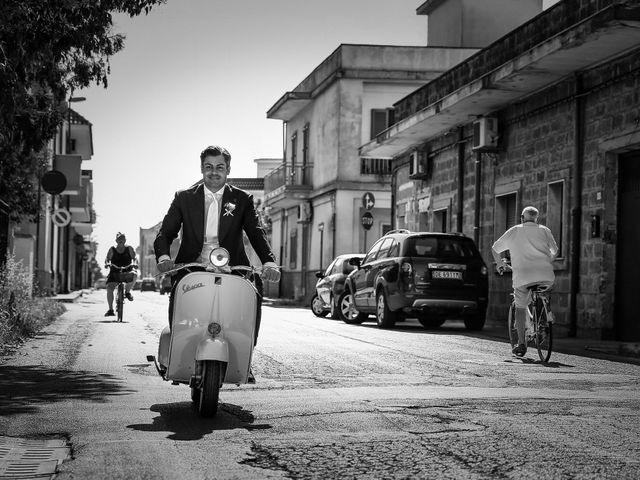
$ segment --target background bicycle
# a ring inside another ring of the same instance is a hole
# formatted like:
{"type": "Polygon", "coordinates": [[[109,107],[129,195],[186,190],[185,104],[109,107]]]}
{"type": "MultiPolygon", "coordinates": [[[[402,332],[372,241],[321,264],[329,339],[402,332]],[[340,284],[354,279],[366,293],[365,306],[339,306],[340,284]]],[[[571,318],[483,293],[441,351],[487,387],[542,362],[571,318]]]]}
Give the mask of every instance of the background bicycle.
{"type": "Polygon", "coordinates": [[[135,271],[138,267],[137,265],[132,263],[132,264],[123,267],[111,264],[106,264],[104,268],[116,270],[115,277],[117,281],[116,294],[115,303],[116,301],[116,317],[118,322],[122,322],[123,318],[123,310],[125,295],[125,284],[133,282],[135,278],[135,271]]]}

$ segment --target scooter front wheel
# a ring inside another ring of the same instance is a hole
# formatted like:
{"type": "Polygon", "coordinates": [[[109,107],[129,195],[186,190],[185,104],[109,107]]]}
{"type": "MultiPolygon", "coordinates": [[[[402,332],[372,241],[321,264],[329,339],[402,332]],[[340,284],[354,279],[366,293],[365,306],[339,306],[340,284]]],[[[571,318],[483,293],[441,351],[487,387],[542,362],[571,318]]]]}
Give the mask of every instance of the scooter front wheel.
{"type": "MultiPolygon", "coordinates": [[[[201,387],[199,390],[199,401],[198,408],[199,412],[202,417],[212,417],[216,415],[218,407],[219,393],[223,380],[223,376],[224,366],[223,362],[217,361],[209,360],[202,362],[202,376],[201,387]]],[[[192,396],[193,399],[193,391],[192,396]]]]}

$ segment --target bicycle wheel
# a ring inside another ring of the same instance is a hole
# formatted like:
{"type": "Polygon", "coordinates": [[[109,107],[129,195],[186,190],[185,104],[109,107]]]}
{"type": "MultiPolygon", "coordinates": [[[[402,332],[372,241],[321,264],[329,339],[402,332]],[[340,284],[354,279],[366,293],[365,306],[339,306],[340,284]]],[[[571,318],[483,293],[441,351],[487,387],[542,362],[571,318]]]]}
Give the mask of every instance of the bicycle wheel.
{"type": "Polygon", "coordinates": [[[509,309],[508,316],[508,329],[509,337],[512,349],[518,345],[518,336],[517,329],[515,323],[515,304],[512,302],[509,309]]]}
{"type": "Polygon", "coordinates": [[[536,347],[540,358],[542,362],[548,362],[552,352],[553,338],[553,332],[552,323],[548,323],[548,312],[546,302],[541,299],[543,298],[538,298],[536,304],[534,322],[536,347]]]}
{"type": "Polygon", "coordinates": [[[124,284],[120,283],[118,285],[116,301],[117,317],[117,321],[122,323],[123,317],[124,294],[124,284]]]}

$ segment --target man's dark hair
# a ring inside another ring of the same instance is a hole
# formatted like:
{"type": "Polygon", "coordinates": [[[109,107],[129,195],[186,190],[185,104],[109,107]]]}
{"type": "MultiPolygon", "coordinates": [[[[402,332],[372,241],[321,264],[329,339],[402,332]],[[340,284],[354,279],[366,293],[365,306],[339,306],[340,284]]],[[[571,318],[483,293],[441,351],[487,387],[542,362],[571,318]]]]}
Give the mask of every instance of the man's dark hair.
{"type": "Polygon", "coordinates": [[[203,163],[206,156],[218,156],[222,155],[224,158],[228,166],[230,164],[231,156],[229,152],[225,148],[215,145],[211,145],[213,146],[208,146],[201,152],[200,156],[201,164],[203,163]]]}

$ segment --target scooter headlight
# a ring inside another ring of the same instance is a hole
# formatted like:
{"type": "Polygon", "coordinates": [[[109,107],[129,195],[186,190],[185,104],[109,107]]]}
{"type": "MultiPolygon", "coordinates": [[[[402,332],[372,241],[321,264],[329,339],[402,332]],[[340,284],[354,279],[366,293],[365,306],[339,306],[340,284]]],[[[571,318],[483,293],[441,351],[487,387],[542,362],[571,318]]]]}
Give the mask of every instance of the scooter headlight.
{"type": "Polygon", "coordinates": [[[214,337],[220,334],[222,328],[220,324],[215,322],[211,322],[208,326],[207,329],[208,333],[213,337],[214,337]]]}
{"type": "Polygon", "coordinates": [[[225,248],[217,247],[212,250],[209,256],[209,259],[212,265],[219,268],[223,268],[229,264],[230,256],[229,252],[225,248]]]}

